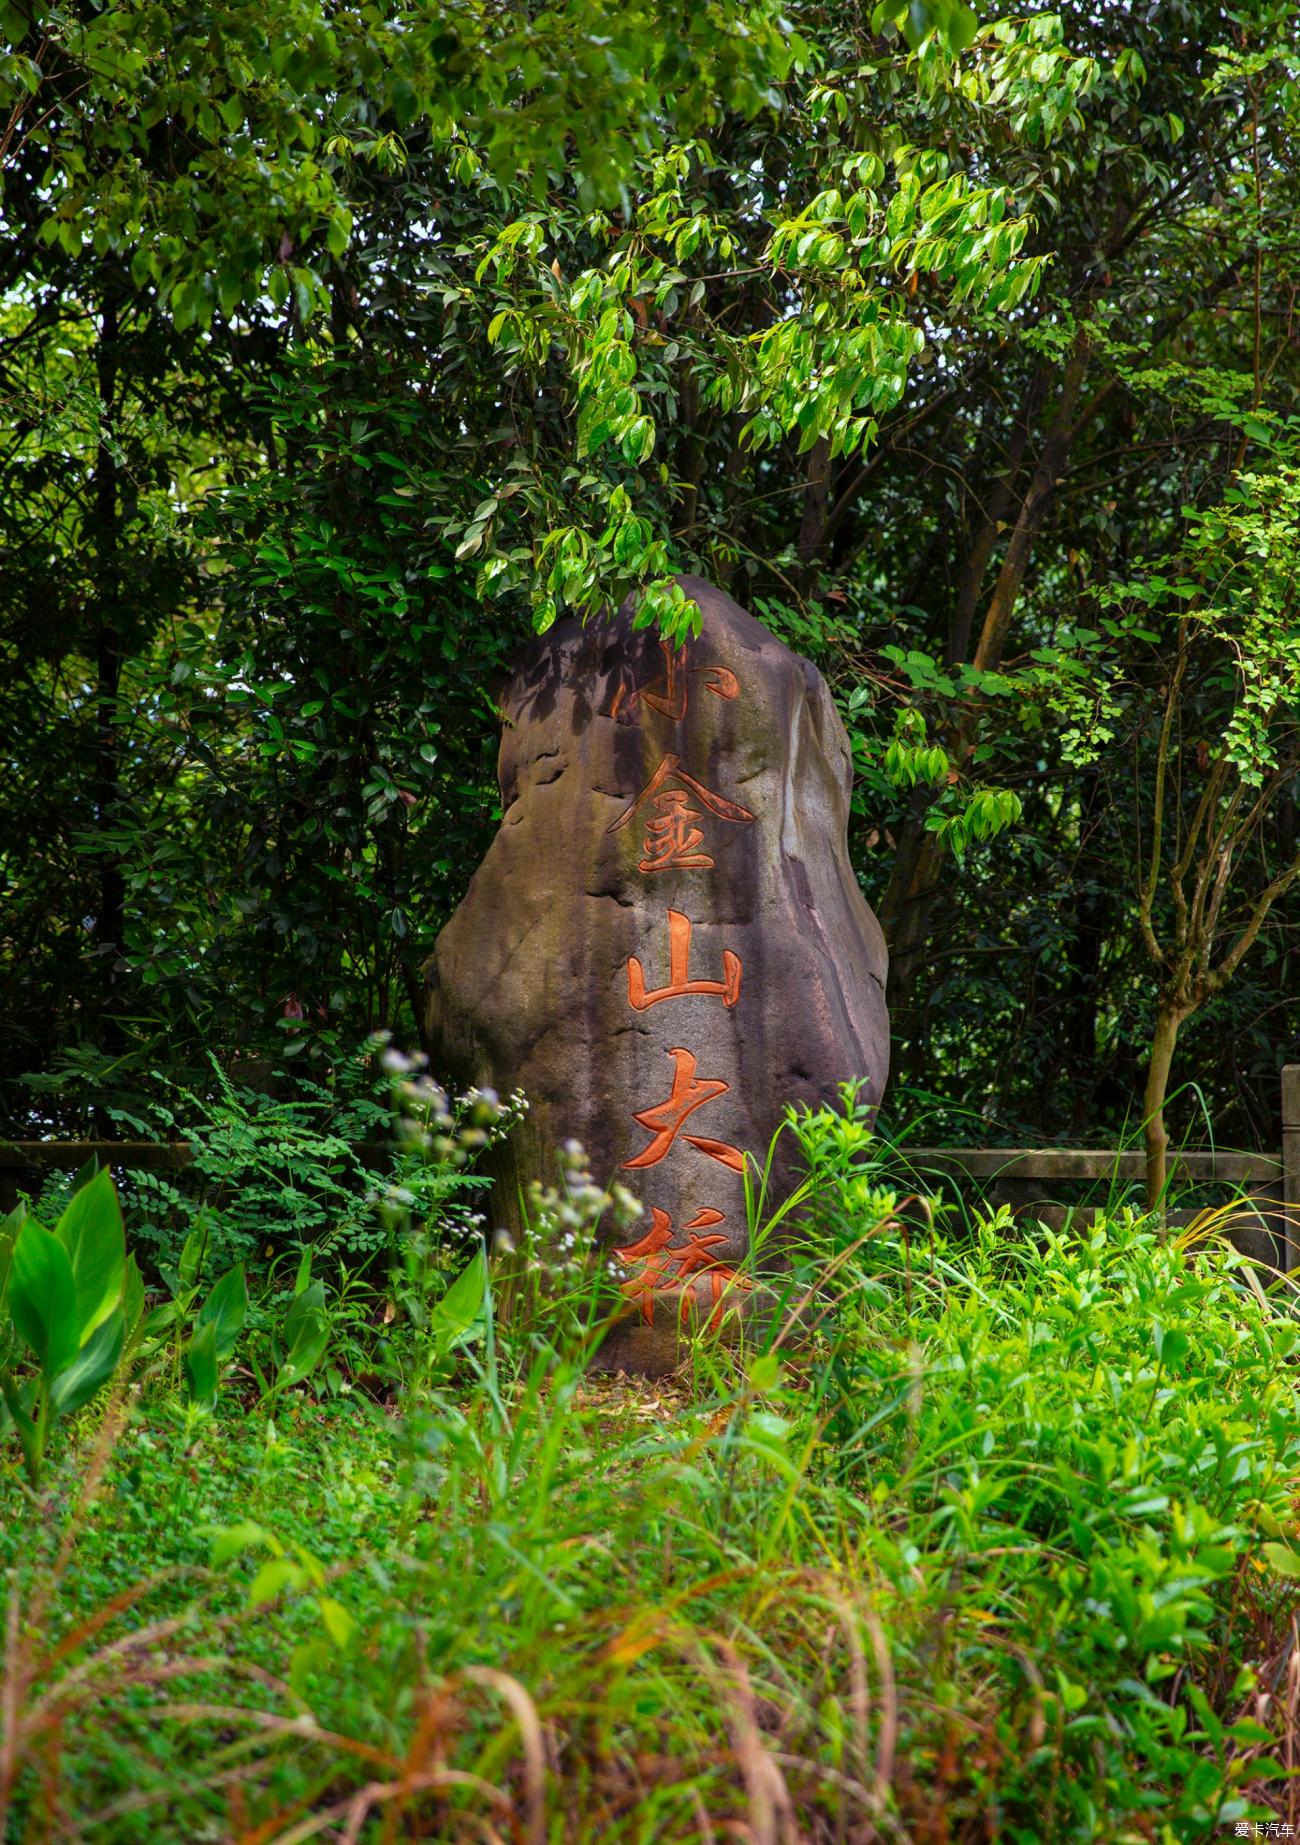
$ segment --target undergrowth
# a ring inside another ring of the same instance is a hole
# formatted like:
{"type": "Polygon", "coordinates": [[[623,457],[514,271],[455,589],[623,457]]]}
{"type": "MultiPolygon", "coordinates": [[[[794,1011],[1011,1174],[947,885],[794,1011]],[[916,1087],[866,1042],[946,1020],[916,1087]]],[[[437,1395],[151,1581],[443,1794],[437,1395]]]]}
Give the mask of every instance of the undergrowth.
{"type": "Polygon", "coordinates": [[[850,1118],[800,1124],[818,1186],[788,1264],[783,1333],[763,1351],[698,1344],[674,1381],[636,1385],[590,1372],[584,1327],[535,1290],[502,1326],[489,1299],[453,1370],[417,1392],[295,1391],[266,1410],[232,1373],[216,1414],[195,1427],[159,1389],[125,1387],[75,1420],[38,1499],[5,1456],[0,1551],[9,1593],[0,1704],[0,1833],[8,1840],[302,1840],[826,1842],[1181,1841],[1300,1822],[1293,1784],[1300,1688],[1294,1608],[1300,1433],[1292,1384],[1300,1328],[1229,1248],[1122,1212],[1085,1233],[1027,1236],[1003,1215],[948,1229],[888,1191],[850,1118]]]}

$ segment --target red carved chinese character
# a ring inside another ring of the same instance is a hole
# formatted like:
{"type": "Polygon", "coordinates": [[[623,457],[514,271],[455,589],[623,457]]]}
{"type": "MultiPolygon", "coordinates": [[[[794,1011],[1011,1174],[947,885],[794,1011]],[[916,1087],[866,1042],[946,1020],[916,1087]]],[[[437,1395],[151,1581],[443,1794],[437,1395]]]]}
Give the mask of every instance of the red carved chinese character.
{"type": "MultiPolygon", "coordinates": [[[[695,1054],[681,1048],[673,1048],[668,1053],[675,1059],[675,1072],[670,1096],[662,1103],[634,1115],[635,1120],[651,1132],[653,1138],[642,1152],[624,1163],[624,1169],[640,1169],[656,1164],[665,1157],[687,1119],[696,1109],[728,1092],[730,1085],[718,1079],[697,1079],[695,1054]]],[[[687,1142],[737,1172],[744,1172],[744,1154],[728,1143],[686,1135],[687,1142]]]]}
{"type": "Polygon", "coordinates": [[[666,999],[690,995],[720,996],[727,1008],[734,1006],[739,996],[742,971],[741,958],[729,950],[723,950],[723,980],[689,979],[689,959],[692,924],[684,914],[671,909],[668,913],[670,944],[670,978],[667,986],[647,992],[643,965],[638,957],[628,957],[628,1000],[632,1008],[640,1012],[666,999]]]}
{"type": "Polygon", "coordinates": [[[661,817],[648,819],[642,848],[643,856],[638,867],[642,874],[677,868],[712,868],[714,858],[696,851],[704,836],[689,823],[702,816],[685,804],[687,797],[678,790],[661,791],[670,780],[683,784],[716,817],[733,824],[750,824],[755,816],[738,804],[713,793],[681,767],[680,759],[674,754],[667,754],[642,792],[607,829],[610,834],[630,825],[639,807],[648,800],[658,809],[661,817]]]}
{"type": "Polygon", "coordinates": [[[638,1302],[643,1323],[653,1326],[654,1292],[680,1292],[679,1317],[684,1324],[696,1295],[691,1279],[698,1274],[706,1276],[713,1310],[708,1324],[715,1330],[722,1318],[722,1299],[729,1285],[748,1290],[752,1284],[731,1267],[721,1262],[714,1251],[726,1242],[725,1236],[694,1234],[725,1222],[725,1215],[709,1207],[702,1210],[685,1226],[688,1242],[673,1246],[671,1217],[666,1212],[652,1206],[652,1227],[637,1243],[614,1251],[623,1262],[644,1264],[639,1272],[621,1283],[621,1290],[628,1299],[638,1302]]]}
{"type": "Polygon", "coordinates": [[[635,1245],[617,1248],[614,1253],[624,1262],[630,1262],[649,1259],[671,1241],[672,1233],[670,1215],[657,1207],[652,1207],[652,1227],[635,1245]]]}
{"type": "Polygon", "coordinates": [[[736,699],[739,692],[739,683],[734,673],[722,666],[687,667],[689,647],[676,648],[662,638],[660,644],[665,660],[665,676],[644,687],[628,690],[626,683],[621,683],[610,709],[609,717],[617,719],[621,709],[627,722],[637,703],[641,701],[677,723],[686,715],[688,697],[687,676],[698,676],[703,680],[705,689],[726,700],[736,699]]]}
{"type": "Polygon", "coordinates": [[[637,868],[644,875],[663,870],[713,868],[716,860],[696,849],[703,843],[703,833],[691,823],[701,818],[699,811],[690,807],[686,793],[679,789],[665,789],[653,801],[661,816],[647,820],[643,846],[643,857],[637,868]]]}

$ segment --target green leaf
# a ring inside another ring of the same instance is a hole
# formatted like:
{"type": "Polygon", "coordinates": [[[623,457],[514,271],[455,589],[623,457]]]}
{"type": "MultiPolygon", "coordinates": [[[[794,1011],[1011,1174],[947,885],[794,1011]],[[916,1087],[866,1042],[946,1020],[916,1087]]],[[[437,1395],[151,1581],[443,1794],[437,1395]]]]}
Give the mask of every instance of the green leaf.
{"type": "Polygon", "coordinates": [[[10,1269],[8,1304],[13,1324],[38,1361],[46,1383],[70,1366],[80,1348],[76,1287],[69,1255],[60,1240],[29,1217],[24,1223],[14,1245],[10,1269]]]}
{"type": "Polygon", "coordinates": [[[305,1574],[300,1564],[287,1557],[275,1557],[263,1564],[254,1576],[248,1592],[248,1604],[251,1609],[271,1602],[287,1589],[304,1586],[305,1574]]]}
{"type": "Polygon", "coordinates": [[[1157,1355],[1166,1368],[1173,1368],[1183,1363],[1190,1348],[1190,1340],[1186,1333],[1178,1329],[1166,1330],[1156,1321],[1155,1340],[1157,1355]]]}
{"type": "Polygon", "coordinates": [[[26,1216],[26,1203],[21,1203],[0,1222],[0,1311],[4,1306],[14,1243],[26,1216]]]}
{"type": "Polygon", "coordinates": [[[218,280],[218,298],[222,313],[228,319],[233,318],[237,310],[243,295],[244,281],[243,275],[237,270],[229,270],[221,273],[218,280]]]}
{"type": "Polygon", "coordinates": [[[1267,1746],[1274,1741],[1273,1733],[1265,1726],[1252,1718],[1242,1718],[1227,1727],[1224,1733],[1233,1740],[1247,1747],[1267,1746]]]}
{"type": "Polygon", "coordinates": [[[355,1635],[357,1624],[350,1612],[342,1603],[332,1597],[320,1596],[318,1602],[324,1624],[331,1640],[340,1651],[346,1650],[355,1635]]]}
{"type": "Polygon", "coordinates": [[[488,1282],[486,1254],[480,1251],[451,1286],[432,1311],[430,1327],[438,1354],[446,1354],[465,1341],[482,1316],[487,1294],[488,1282]]]}
{"type": "Polygon", "coordinates": [[[98,1175],[101,1169],[97,1154],[92,1153],[78,1170],[73,1179],[70,1190],[74,1195],[92,1182],[98,1175]]]}
{"type": "Polygon", "coordinates": [[[178,1318],[177,1304],[173,1301],[167,1301],[151,1309],[138,1326],[138,1343],[143,1344],[154,1339],[176,1323],[178,1318]]]}
{"type": "Polygon", "coordinates": [[[275,1388],[286,1387],[301,1381],[311,1373],[320,1362],[328,1349],[330,1334],[329,1323],[323,1314],[317,1314],[301,1326],[277,1376],[275,1388]]]}
{"type": "Polygon", "coordinates": [[[126,1249],[123,1221],[111,1173],[105,1168],[97,1172],[77,1191],[59,1220],[55,1233],[69,1256],[75,1284],[79,1343],[84,1343],[120,1303],[125,1276],[126,1249]]]}
{"type": "Polygon", "coordinates": [[[305,1285],[297,1292],[285,1315],[281,1330],[284,1342],[288,1347],[296,1340],[303,1326],[311,1321],[325,1306],[325,1286],[319,1279],[305,1285]]]}
{"type": "Polygon", "coordinates": [[[215,1283],[197,1316],[196,1331],[212,1326],[215,1357],[220,1363],[229,1358],[246,1318],[248,1306],[247,1286],[243,1264],[236,1264],[215,1283]]]}
{"type": "Polygon", "coordinates": [[[190,1402],[196,1407],[208,1413],[215,1407],[219,1375],[216,1348],[214,1323],[210,1321],[198,1328],[186,1347],[183,1360],[190,1402]]]}
{"type": "Polygon", "coordinates": [[[210,1566],[214,1569],[220,1568],[247,1549],[271,1542],[270,1535],[264,1527],[252,1520],[244,1520],[231,1525],[214,1529],[206,1534],[211,1536],[210,1566]]]}
{"type": "Polygon", "coordinates": [[[197,1283],[208,1238],[207,1223],[201,1220],[185,1239],[177,1267],[178,1279],[181,1287],[188,1290],[197,1283]]]}
{"type": "Polygon", "coordinates": [[[127,1336],[130,1337],[142,1329],[145,1295],[143,1280],[136,1257],[132,1253],[127,1259],[122,1294],[122,1310],[127,1336]]]}
{"type": "Polygon", "coordinates": [[[22,1386],[6,1371],[0,1371],[0,1393],[21,1447],[30,1482],[34,1486],[39,1484],[44,1445],[43,1430],[33,1413],[36,1394],[36,1380],[27,1380],[22,1386]]]}
{"type": "Polygon", "coordinates": [[[1290,1579],[1300,1580],[1300,1553],[1283,1544],[1270,1542],[1262,1545],[1262,1555],[1277,1575],[1290,1579]]]}
{"type": "Polygon", "coordinates": [[[60,1413],[71,1414],[85,1405],[111,1377],[120,1360],[125,1342],[126,1328],[123,1312],[118,1307],[100,1324],[81,1348],[73,1364],[54,1379],[51,1388],[51,1402],[60,1413]]]}
{"type": "Polygon", "coordinates": [[[281,1331],[287,1354],[279,1370],[271,1393],[303,1380],[318,1365],[328,1349],[331,1325],[324,1309],[325,1293],[323,1282],[316,1280],[296,1295],[285,1317],[281,1331]]]}

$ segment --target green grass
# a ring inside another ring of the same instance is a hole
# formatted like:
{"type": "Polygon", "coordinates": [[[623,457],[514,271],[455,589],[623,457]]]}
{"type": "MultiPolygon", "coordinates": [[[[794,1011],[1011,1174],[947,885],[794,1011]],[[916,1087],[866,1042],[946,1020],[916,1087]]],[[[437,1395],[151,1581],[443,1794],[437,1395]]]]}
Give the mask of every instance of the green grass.
{"type": "Polygon", "coordinates": [[[75,1506],[96,1466],[98,1415],[87,1411],[62,1439],[40,1504],[21,1485],[11,1456],[0,1479],[0,1557],[13,1593],[0,1738],[14,1769],[7,1839],[702,1841],[1181,1841],[1227,1835],[1252,1816],[1297,1821],[1289,1776],[1298,1701],[1291,1643],[1300,1434],[1292,1382],[1298,1329],[1225,1252],[1163,1243],[1144,1224],[1121,1218],[1088,1239],[1011,1237],[1004,1222],[966,1235],[904,1237],[884,1197],[845,1193],[807,1257],[807,1273],[831,1274],[818,1327],[789,1353],[732,1360],[706,1350],[671,1388],[586,1379],[536,1321],[476,1350],[444,1389],[392,1408],[292,1395],[269,1418],[233,1395],[195,1434],[164,1396],[133,1402],[87,1510],[75,1506]],[[66,1529],[76,1544],[51,1574],[66,1529]]]}

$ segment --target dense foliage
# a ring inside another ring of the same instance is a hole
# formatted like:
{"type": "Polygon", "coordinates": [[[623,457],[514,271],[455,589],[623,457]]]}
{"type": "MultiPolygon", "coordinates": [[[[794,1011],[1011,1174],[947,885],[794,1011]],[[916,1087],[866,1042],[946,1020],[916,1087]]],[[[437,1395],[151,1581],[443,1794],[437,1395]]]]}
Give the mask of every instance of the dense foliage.
{"type": "Polygon", "coordinates": [[[1286,4],[1031,9],[977,21],[960,6],[766,5],[620,9],[615,24],[577,0],[545,12],[294,0],[170,10],[122,4],[5,8],[1,386],[12,434],[0,462],[3,962],[0,1092],[10,1128],[88,1124],[96,1074],[145,1099],[153,1070],[203,1085],[207,1060],[297,1052],[326,1069],[377,1025],[417,1038],[422,960],[492,833],[495,674],[528,628],[640,588],[669,631],[689,621],[669,576],[692,567],[724,583],[827,671],[855,742],[854,864],[889,933],[900,1079],[961,1102],[937,1127],[1095,1137],[1141,1117],[1144,1075],[1197,1085],[1220,1139],[1274,1143],[1275,1070],[1294,1055],[1297,681],[1293,576],[1297,69],[1286,4]]]}

